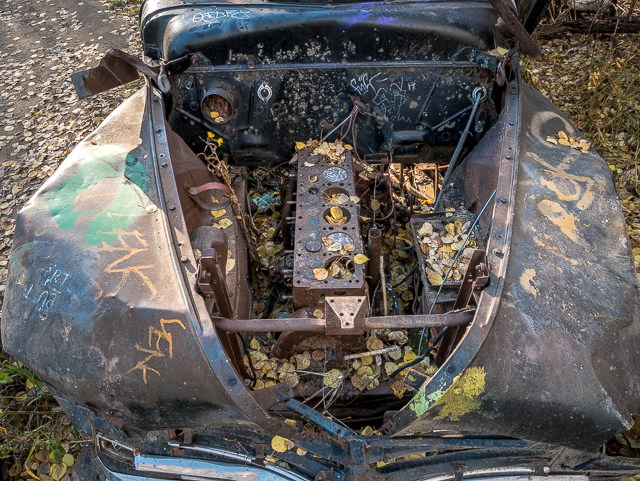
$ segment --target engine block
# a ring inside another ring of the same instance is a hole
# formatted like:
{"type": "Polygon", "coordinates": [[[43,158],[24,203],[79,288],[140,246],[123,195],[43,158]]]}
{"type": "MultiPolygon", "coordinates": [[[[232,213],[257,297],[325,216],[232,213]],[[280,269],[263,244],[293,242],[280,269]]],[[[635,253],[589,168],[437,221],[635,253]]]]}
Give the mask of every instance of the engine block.
{"type": "Polygon", "coordinates": [[[293,291],[294,306],[298,308],[315,305],[321,301],[321,297],[346,296],[362,296],[365,292],[365,264],[355,264],[354,256],[363,252],[359,218],[359,205],[355,200],[355,182],[351,150],[345,150],[339,155],[345,158],[341,162],[322,154],[322,148],[307,147],[298,151],[297,196],[295,228],[293,291]],[[340,208],[339,223],[332,223],[331,208],[340,208]],[[333,275],[331,267],[337,260],[343,268],[338,275],[333,275]],[[341,197],[342,203],[332,203],[337,197],[341,197]],[[345,246],[350,250],[338,249],[339,245],[345,246]]]}

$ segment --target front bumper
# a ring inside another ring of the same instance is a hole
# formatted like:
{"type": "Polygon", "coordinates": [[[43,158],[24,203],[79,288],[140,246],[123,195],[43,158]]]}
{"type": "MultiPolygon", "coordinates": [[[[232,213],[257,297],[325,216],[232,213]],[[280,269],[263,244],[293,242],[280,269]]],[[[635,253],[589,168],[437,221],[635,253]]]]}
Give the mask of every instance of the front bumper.
{"type": "MultiPolygon", "coordinates": [[[[262,467],[246,464],[236,464],[189,458],[179,458],[160,456],[136,455],[134,469],[140,473],[132,474],[122,473],[106,467],[99,458],[93,456],[88,447],[80,454],[91,459],[96,469],[97,479],[108,481],[165,481],[169,479],[200,481],[212,480],[247,481],[310,481],[311,478],[300,476],[283,468],[267,463],[262,467]],[[160,477],[154,477],[156,472],[160,477]]],[[[548,467],[538,474],[531,467],[515,466],[469,471],[457,474],[454,469],[450,475],[425,476],[422,481],[455,481],[459,480],[478,481],[589,481],[589,476],[577,474],[549,474],[548,467]]],[[[343,478],[337,473],[332,473],[332,480],[337,481],[343,478]]],[[[86,480],[86,473],[74,478],[86,480]]]]}

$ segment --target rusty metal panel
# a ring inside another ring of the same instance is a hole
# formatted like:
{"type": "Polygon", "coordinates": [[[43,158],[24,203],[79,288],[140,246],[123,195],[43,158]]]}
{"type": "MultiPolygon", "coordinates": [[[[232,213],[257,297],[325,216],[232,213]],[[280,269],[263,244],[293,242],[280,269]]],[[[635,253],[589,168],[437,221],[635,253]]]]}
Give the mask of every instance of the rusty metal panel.
{"type": "MultiPolygon", "coordinates": [[[[505,283],[493,324],[485,326],[487,337],[475,353],[471,353],[468,366],[430,389],[437,389],[433,395],[423,389],[404,411],[418,418],[408,429],[423,431],[443,429],[459,432],[484,432],[564,445],[578,449],[595,451],[616,433],[628,428],[632,422],[629,414],[640,411],[640,402],[635,394],[640,387],[640,379],[635,360],[640,356],[640,300],[622,213],[607,164],[595,153],[585,154],[545,142],[547,133],[565,129],[572,136],[580,135],[577,129],[539,93],[523,84],[520,96],[520,131],[517,145],[518,175],[514,206],[513,231],[509,249],[489,247],[489,260],[492,265],[492,285],[505,283]],[[495,260],[509,256],[509,264],[503,279],[497,282],[495,260]],[[455,397],[455,391],[469,394],[455,397]]],[[[473,329],[478,321],[478,314],[472,330],[440,371],[460,361],[466,342],[476,338],[473,329]]],[[[491,286],[483,292],[483,299],[494,290],[491,286]]]]}
{"type": "Polygon", "coordinates": [[[71,78],[78,97],[82,99],[134,81],[139,78],[139,72],[152,78],[157,78],[157,69],[153,69],[149,67],[139,58],[117,49],[109,49],[102,58],[97,66],[83,71],[72,74],[71,78]]]}
{"type": "Polygon", "coordinates": [[[146,108],[147,90],[143,89],[123,104],[90,136],[75,149],[19,214],[4,305],[2,328],[3,348],[22,361],[45,381],[78,401],[92,406],[97,414],[114,420],[115,424],[153,425],[159,418],[164,423],[188,426],[205,422],[223,406],[233,406],[234,401],[229,398],[203,356],[196,333],[198,325],[191,315],[172,261],[172,241],[164,229],[164,208],[155,179],[155,155],[146,108]]]}

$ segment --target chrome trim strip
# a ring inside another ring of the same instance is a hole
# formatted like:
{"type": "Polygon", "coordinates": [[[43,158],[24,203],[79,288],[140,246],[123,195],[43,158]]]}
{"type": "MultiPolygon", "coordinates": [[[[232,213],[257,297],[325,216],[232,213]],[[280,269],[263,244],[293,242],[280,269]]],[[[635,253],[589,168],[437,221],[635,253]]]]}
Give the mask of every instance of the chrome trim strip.
{"type": "Polygon", "coordinates": [[[251,456],[220,449],[197,444],[188,444],[175,441],[169,441],[168,444],[170,447],[184,450],[189,450],[211,454],[235,461],[238,461],[248,463],[255,461],[256,458],[251,456]]]}
{"type": "Polygon", "coordinates": [[[138,455],[135,459],[135,469],[140,471],[179,475],[187,477],[200,477],[206,479],[223,479],[233,481],[311,481],[307,479],[273,465],[266,465],[262,467],[201,460],[190,458],[179,458],[138,455]]]}

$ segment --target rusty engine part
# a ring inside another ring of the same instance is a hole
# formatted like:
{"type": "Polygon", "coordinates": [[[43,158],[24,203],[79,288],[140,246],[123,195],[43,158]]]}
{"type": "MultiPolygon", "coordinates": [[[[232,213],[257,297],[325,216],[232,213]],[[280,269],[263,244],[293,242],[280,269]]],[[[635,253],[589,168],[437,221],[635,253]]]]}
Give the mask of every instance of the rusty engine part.
{"type": "Polygon", "coordinates": [[[351,200],[356,194],[351,151],[345,150],[345,160],[336,166],[325,160],[321,154],[313,153],[314,148],[306,148],[298,152],[298,165],[295,230],[296,241],[294,251],[293,293],[294,305],[298,308],[318,304],[321,297],[338,296],[363,296],[366,290],[365,281],[365,267],[353,261],[354,254],[363,253],[359,219],[359,206],[351,200]],[[329,243],[351,244],[355,249],[346,255],[326,250],[329,243]],[[343,278],[333,277],[331,270],[331,265],[336,262],[341,263],[349,274],[343,278]],[[339,209],[341,216],[339,225],[333,225],[326,219],[331,218],[331,208],[339,209]],[[329,199],[336,194],[343,194],[350,200],[339,205],[330,204],[329,199]],[[313,269],[328,269],[328,275],[318,279],[313,269]]]}

